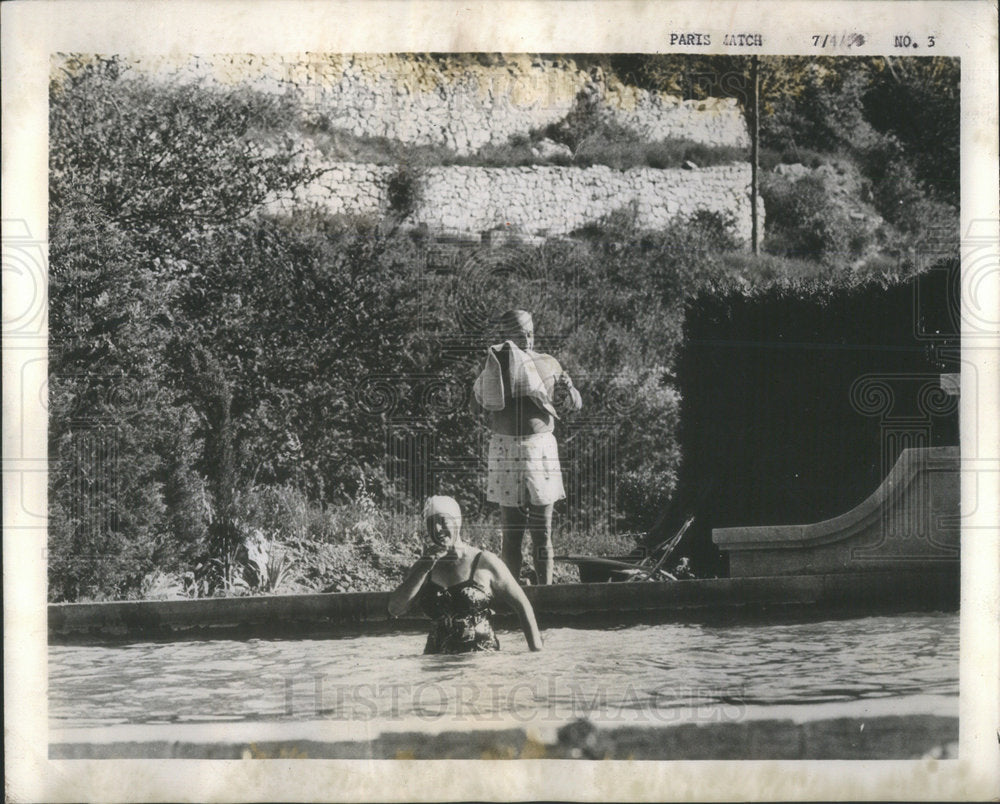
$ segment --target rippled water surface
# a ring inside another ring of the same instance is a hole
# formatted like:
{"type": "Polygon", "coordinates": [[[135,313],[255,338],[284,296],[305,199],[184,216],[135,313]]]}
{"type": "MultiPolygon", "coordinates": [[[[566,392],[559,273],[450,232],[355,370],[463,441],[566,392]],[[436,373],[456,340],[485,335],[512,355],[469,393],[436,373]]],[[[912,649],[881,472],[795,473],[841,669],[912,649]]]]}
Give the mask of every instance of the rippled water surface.
{"type": "Polygon", "coordinates": [[[525,720],[536,714],[560,720],[589,713],[640,711],[659,713],[702,708],[737,714],[741,707],[781,705],[804,706],[912,696],[954,696],[957,717],[958,675],[958,614],[916,614],[809,623],[718,626],[675,624],[597,630],[553,629],[544,632],[545,651],[529,653],[519,632],[501,632],[502,652],[451,657],[422,656],[423,636],[402,634],[333,639],[202,641],[101,646],[51,646],[49,650],[50,724],[58,729],[128,724],[309,720],[317,717],[350,720],[439,717],[454,714],[525,720]]]}

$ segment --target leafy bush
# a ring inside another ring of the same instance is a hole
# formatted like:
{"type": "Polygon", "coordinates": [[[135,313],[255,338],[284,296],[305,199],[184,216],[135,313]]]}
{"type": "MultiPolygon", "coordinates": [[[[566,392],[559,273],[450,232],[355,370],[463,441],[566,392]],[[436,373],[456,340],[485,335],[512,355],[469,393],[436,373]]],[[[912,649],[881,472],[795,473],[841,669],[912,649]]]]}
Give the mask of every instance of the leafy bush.
{"type": "Polygon", "coordinates": [[[706,209],[698,209],[687,218],[688,225],[707,239],[707,248],[716,251],[733,251],[741,248],[742,244],[736,234],[736,219],[732,213],[706,209]]]}
{"type": "MultiPolygon", "coordinates": [[[[928,231],[943,232],[953,228],[957,234],[958,218],[956,208],[930,194],[918,176],[916,169],[898,141],[887,138],[866,152],[864,162],[867,174],[872,178],[874,203],[880,214],[907,235],[918,237],[928,231]]],[[[945,240],[954,240],[950,235],[945,240]]]]}
{"type": "Polygon", "coordinates": [[[389,214],[401,220],[408,218],[418,207],[422,194],[420,171],[406,165],[400,165],[390,177],[387,184],[387,197],[389,208],[389,214]]]}
{"type": "Polygon", "coordinates": [[[844,206],[834,203],[823,179],[814,175],[807,175],[792,181],[777,175],[769,175],[761,184],[761,193],[765,203],[767,221],[765,247],[769,252],[798,259],[810,259],[831,263],[847,264],[863,255],[871,244],[874,233],[864,222],[853,220],[844,206]]]}
{"type": "Polygon", "coordinates": [[[188,370],[195,362],[173,359],[212,342],[217,330],[195,326],[189,314],[199,308],[219,313],[217,290],[201,282],[200,267],[218,233],[256,210],[268,197],[291,189],[312,175],[295,150],[263,142],[286,120],[283,100],[244,91],[206,90],[190,86],[160,86],[128,73],[117,59],[68,60],[50,84],[50,319],[51,463],[50,592],[51,599],[120,598],[137,594],[143,578],[158,565],[169,568],[190,562],[231,529],[226,510],[232,484],[231,462],[222,460],[232,445],[222,398],[206,391],[228,387],[223,371],[207,384],[204,360],[197,378],[188,370]]]}
{"type": "Polygon", "coordinates": [[[910,158],[916,178],[926,187],[930,188],[936,199],[952,206],[959,204],[960,152],[960,62],[954,58],[886,58],[881,69],[875,70],[870,86],[863,99],[865,116],[874,128],[902,144],[910,158]]]}
{"type": "Polygon", "coordinates": [[[761,185],[768,223],[765,247],[770,251],[788,256],[805,257],[820,259],[830,251],[836,248],[835,233],[831,231],[826,191],[822,180],[808,175],[790,183],[773,177],[761,185]]]}

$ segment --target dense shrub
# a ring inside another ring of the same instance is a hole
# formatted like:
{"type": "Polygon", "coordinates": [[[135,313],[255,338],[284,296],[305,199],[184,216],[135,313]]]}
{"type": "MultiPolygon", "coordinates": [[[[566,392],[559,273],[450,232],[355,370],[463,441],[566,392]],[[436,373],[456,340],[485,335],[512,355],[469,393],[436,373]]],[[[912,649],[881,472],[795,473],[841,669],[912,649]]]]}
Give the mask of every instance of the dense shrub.
{"type": "Polygon", "coordinates": [[[404,220],[414,213],[420,202],[422,190],[421,185],[421,172],[409,166],[403,164],[390,177],[387,184],[387,198],[389,209],[389,214],[400,220],[404,220]]]}
{"type": "Polygon", "coordinates": [[[189,86],[160,86],[128,73],[116,59],[69,60],[51,82],[49,111],[50,369],[50,596],[54,599],[124,597],[136,593],[154,564],[183,562],[229,531],[225,502],[231,495],[231,464],[218,459],[231,445],[218,395],[186,393],[195,388],[223,390],[228,386],[223,370],[220,385],[185,370],[188,365],[171,359],[178,342],[189,336],[189,351],[214,343],[216,317],[232,300],[217,296],[200,304],[210,315],[193,322],[186,315],[203,259],[211,259],[216,235],[257,209],[271,194],[286,191],[312,175],[294,152],[265,142],[286,112],[282,100],[247,92],[208,91],[189,86]]]}
{"type": "Polygon", "coordinates": [[[929,193],[913,163],[898,140],[887,137],[865,152],[863,164],[872,181],[874,205],[881,215],[911,239],[920,239],[932,232],[941,247],[957,246],[958,222],[957,208],[940,199],[948,192],[929,193]]]}
{"type": "Polygon", "coordinates": [[[158,374],[168,333],[163,321],[169,302],[169,288],[157,293],[157,281],[139,251],[122,230],[98,210],[82,205],[65,212],[51,229],[50,251],[49,452],[51,595],[58,598],[124,596],[153,565],[154,552],[168,535],[163,518],[164,447],[183,412],[173,409],[158,374]]]}
{"type": "Polygon", "coordinates": [[[846,251],[844,242],[834,220],[823,181],[817,177],[806,176],[791,182],[777,176],[770,176],[762,185],[762,195],[764,199],[767,219],[765,248],[772,253],[804,259],[822,260],[846,251]]]}
{"type": "Polygon", "coordinates": [[[876,71],[864,99],[864,110],[867,119],[875,129],[892,137],[904,145],[918,180],[931,189],[939,200],[954,206],[959,204],[960,152],[960,64],[957,58],[887,59],[882,69],[876,71]]]}
{"type": "Polygon", "coordinates": [[[737,225],[735,217],[731,213],[705,209],[698,209],[687,218],[687,225],[707,240],[706,246],[709,250],[723,252],[742,249],[742,242],[737,235],[737,225]]]}

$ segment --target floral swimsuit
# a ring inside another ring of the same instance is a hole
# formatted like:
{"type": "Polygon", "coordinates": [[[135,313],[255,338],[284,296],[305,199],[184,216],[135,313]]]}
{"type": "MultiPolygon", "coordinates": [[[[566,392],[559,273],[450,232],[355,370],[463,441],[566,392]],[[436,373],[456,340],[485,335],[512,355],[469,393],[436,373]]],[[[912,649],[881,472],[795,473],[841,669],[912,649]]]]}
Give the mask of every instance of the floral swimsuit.
{"type": "Polygon", "coordinates": [[[491,593],[473,579],[482,552],[474,557],[469,579],[445,588],[428,578],[420,591],[419,602],[423,611],[433,621],[424,654],[449,654],[478,651],[491,651],[499,649],[499,643],[490,622],[492,597],[491,593]]]}

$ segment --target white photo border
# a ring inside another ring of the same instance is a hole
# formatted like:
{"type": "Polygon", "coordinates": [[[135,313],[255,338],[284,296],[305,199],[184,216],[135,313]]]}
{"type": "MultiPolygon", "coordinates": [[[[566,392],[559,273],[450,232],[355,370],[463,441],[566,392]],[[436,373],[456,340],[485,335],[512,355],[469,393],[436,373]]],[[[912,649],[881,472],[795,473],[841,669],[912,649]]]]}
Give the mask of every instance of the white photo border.
{"type": "MultiPolygon", "coordinates": [[[[5,259],[3,360],[5,752],[7,794],[12,801],[489,800],[750,800],[881,799],[941,800],[993,798],[1000,787],[998,631],[1000,552],[998,548],[998,362],[996,322],[979,327],[964,321],[964,358],[977,366],[979,398],[962,397],[963,456],[975,456],[962,470],[980,474],[992,497],[980,500],[962,537],[959,760],[750,762],[418,761],[310,761],[307,774],[297,760],[220,761],[48,760],[45,531],[27,511],[45,511],[46,416],[40,402],[23,400],[22,378],[47,356],[45,314],[27,304],[25,294],[44,293],[44,272],[32,288],[7,277],[5,259]],[[7,323],[15,319],[26,328],[11,334],[7,323]]],[[[523,0],[460,3],[453,0],[355,0],[351,2],[192,2],[188,1],[86,2],[40,0],[2,4],[3,200],[4,241],[20,235],[44,247],[47,222],[47,89],[52,52],[141,54],[188,53],[417,52],[478,51],[516,53],[647,52],[723,52],[723,32],[761,32],[765,40],[759,54],[871,55],[892,53],[892,35],[936,36],[934,55],[961,57],[963,269],[978,245],[969,239],[978,231],[986,238],[987,268],[977,301],[985,310],[1000,310],[1000,242],[997,176],[997,7],[993,2],[864,2],[718,2],[523,0]],[[843,50],[815,50],[812,34],[863,32],[866,44],[843,50]],[[710,49],[667,46],[670,31],[712,32],[710,49]]],[[[968,486],[963,482],[963,505],[973,503],[968,486]]]]}

